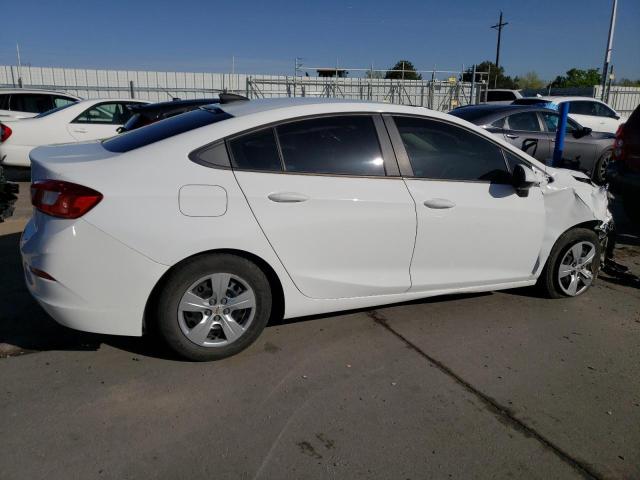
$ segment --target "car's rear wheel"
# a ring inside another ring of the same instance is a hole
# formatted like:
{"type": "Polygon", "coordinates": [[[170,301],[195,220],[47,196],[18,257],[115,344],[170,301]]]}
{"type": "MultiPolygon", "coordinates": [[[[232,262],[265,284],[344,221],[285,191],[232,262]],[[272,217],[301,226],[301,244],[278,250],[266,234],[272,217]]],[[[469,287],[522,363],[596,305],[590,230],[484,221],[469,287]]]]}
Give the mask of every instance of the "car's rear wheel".
{"type": "Polygon", "coordinates": [[[158,331],[170,348],[181,356],[191,360],[202,361],[221,359],[235,354],[245,349],[255,341],[266,325],[270,317],[272,300],[270,283],[260,268],[245,258],[228,254],[213,254],[193,258],[169,273],[155,298],[157,304],[156,313],[158,331]]]}
{"type": "Polygon", "coordinates": [[[602,154],[602,155],[595,164],[593,173],[592,177],[596,184],[603,184],[606,180],[606,176],[608,165],[610,164],[612,157],[612,151],[608,150],[602,154]]]}
{"type": "Polygon", "coordinates": [[[597,234],[590,230],[582,228],[576,228],[562,234],[552,249],[544,269],[538,281],[538,285],[546,295],[552,298],[572,297],[580,295],[587,291],[592,284],[599,270],[601,249],[597,234]]]}

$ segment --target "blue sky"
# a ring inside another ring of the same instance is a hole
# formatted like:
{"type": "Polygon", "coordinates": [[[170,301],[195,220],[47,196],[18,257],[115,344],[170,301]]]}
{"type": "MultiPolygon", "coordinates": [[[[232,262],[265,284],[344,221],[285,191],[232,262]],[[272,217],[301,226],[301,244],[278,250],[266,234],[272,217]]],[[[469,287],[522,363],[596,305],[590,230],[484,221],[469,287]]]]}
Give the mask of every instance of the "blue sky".
{"type": "MultiPolygon", "coordinates": [[[[302,57],[306,66],[340,65],[366,68],[372,63],[377,68],[388,68],[400,58],[410,59],[419,69],[453,70],[495,57],[496,32],[490,29],[502,8],[509,24],[504,31],[501,63],[511,76],[534,70],[544,79],[551,79],[572,67],[602,67],[611,5],[610,0],[485,0],[303,1],[199,1],[130,0],[46,2],[22,0],[3,3],[0,36],[0,64],[16,64],[15,43],[20,42],[23,63],[42,66],[229,72],[233,55],[237,73],[292,73],[295,57],[302,57]]],[[[640,78],[640,0],[619,0],[613,59],[617,77],[640,78]]]]}

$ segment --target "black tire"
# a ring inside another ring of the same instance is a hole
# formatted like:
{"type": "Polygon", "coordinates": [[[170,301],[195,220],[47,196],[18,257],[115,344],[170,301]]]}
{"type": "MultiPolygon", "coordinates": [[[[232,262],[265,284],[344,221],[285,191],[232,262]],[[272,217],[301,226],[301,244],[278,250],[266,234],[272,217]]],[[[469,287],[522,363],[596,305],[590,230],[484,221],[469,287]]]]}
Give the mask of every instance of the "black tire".
{"type": "Polygon", "coordinates": [[[612,157],[612,150],[608,150],[603,153],[594,166],[592,178],[596,184],[601,185],[605,183],[606,179],[606,171],[612,157]]]}
{"type": "Polygon", "coordinates": [[[640,224],[640,195],[625,194],[623,197],[623,204],[625,212],[627,216],[632,222],[636,224],[640,224]]]}
{"type": "Polygon", "coordinates": [[[596,251],[591,270],[595,280],[600,267],[601,251],[601,247],[598,236],[594,231],[583,228],[574,228],[564,233],[556,242],[551,251],[544,268],[537,282],[537,286],[541,290],[543,294],[550,298],[561,298],[570,297],[560,287],[558,277],[558,273],[562,259],[568,250],[577,243],[585,241],[591,242],[595,246],[596,251]]]}
{"type": "Polygon", "coordinates": [[[152,301],[156,303],[156,307],[151,309],[159,335],[173,351],[184,358],[195,361],[210,361],[229,357],[249,347],[259,336],[267,324],[271,314],[272,304],[271,286],[264,272],[256,265],[247,259],[231,254],[210,254],[195,257],[180,265],[167,276],[152,301]],[[255,311],[253,319],[242,335],[230,344],[222,346],[203,346],[193,343],[182,331],[178,321],[178,307],[183,295],[195,281],[207,275],[225,272],[242,278],[251,288],[255,296],[255,311]]]}

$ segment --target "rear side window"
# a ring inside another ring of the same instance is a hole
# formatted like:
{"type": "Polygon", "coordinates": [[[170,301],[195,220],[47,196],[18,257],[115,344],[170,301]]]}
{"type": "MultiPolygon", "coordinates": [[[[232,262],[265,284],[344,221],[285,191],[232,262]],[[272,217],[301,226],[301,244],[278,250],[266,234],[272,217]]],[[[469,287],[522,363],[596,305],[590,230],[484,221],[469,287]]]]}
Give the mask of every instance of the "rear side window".
{"type": "Polygon", "coordinates": [[[247,170],[268,171],[281,171],[281,164],[273,128],[267,128],[267,129],[256,131],[231,140],[229,144],[232,155],[232,163],[235,168],[247,170]]]}
{"type": "Polygon", "coordinates": [[[385,171],[383,159],[373,119],[367,115],[347,115],[316,118],[281,125],[276,128],[286,171],[291,172],[364,176],[385,176],[385,171]]]}
{"type": "Polygon", "coordinates": [[[56,108],[63,107],[67,105],[72,104],[76,102],[76,100],[66,97],[59,96],[55,96],[54,98],[53,96],[54,108],[56,108]]]}
{"type": "Polygon", "coordinates": [[[508,116],[508,121],[509,129],[519,131],[540,132],[541,129],[536,112],[523,112],[508,116]]]}
{"type": "Polygon", "coordinates": [[[513,92],[503,91],[488,91],[487,96],[487,101],[491,102],[492,101],[504,101],[515,100],[516,96],[513,92]]]}
{"type": "Polygon", "coordinates": [[[484,181],[496,183],[510,183],[511,179],[501,149],[487,139],[460,127],[439,121],[410,117],[395,117],[395,121],[410,161],[415,177],[442,180],[475,181],[484,181]]]}
{"type": "Polygon", "coordinates": [[[200,109],[157,122],[153,124],[113,137],[102,142],[103,147],[108,150],[114,152],[125,152],[148,145],[185,132],[231,118],[231,115],[218,109],[214,110],[200,109]]]}
{"type": "Polygon", "coordinates": [[[42,113],[54,108],[54,107],[51,95],[41,94],[12,94],[10,100],[10,110],[33,113],[42,113]]]}
{"type": "Polygon", "coordinates": [[[569,104],[569,113],[583,115],[597,116],[596,107],[596,103],[589,101],[570,101],[569,104]]]}

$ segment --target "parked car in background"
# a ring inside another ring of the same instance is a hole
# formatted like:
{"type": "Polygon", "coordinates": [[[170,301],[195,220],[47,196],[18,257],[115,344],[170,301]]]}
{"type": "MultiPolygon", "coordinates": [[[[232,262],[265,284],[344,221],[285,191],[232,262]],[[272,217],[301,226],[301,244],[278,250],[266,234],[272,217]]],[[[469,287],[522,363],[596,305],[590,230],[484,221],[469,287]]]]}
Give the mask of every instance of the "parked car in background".
{"type": "Polygon", "coordinates": [[[306,98],[245,101],[203,107],[103,141],[44,147],[31,151],[33,216],[20,241],[27,285],[31,293],[54,319],[72,328],[101,333],[140,336],[145,329],[154,329],[180,355],[195,360],[219,359],[237,353],[254,342],[272,316],[285,318],[379,305],[450,293],[487,291],[538,284],[550,297],[573,297],[586,292],[598,271],[601,238],[611,221],[605,190],[593,186],[582,173],[547,167],[500,138],[459,118],[417,107],[388,104],[306,98]]]}
{"type": "Polygon", "coordinates": [[[487,92],[487,98],[486,103],[499,104],[510,104],[515,100],[523,97],[519,90],[501,89],[489,89],[487,92]]]}
{"type": "Polygon", "coordinates": [[[0,89],[0,121],[22,118],[29,118],[53,109],[77,102],[80,98],[70,94],[53,91],[33,89],[0,89]]]}
{"type": "Polygon", "coordinates": [[[19,184],[7,181],[2,167],[0,165],[0,222],[3,222],[7,218],[12,215],[14,209],[14,205],[17,200],[17,195],[19,192],[19,184]]]}
{"type": "Polygon", "coordinates": [[[565,96],[541,96],[537,97],[528,97],[515,100],[512,104],[521,105],[536,105],[543,106],[546,104],[552,108],[556,108],[562,103],[569,102],[569,117],[585,127],[591,128],[595,132],[607,132],[612,134],[616,133],[617,129],[622,122],[620,115],[605,103],[596,99],[589,97],[565,96]]]}
{"type": "Polygon", "coordinates": [[[37,146],[60,143],[79,142],[104,138],[117,134],[117,129],[127,122],[132,115],[129,106],[149,103],[144,101],[128,99],[95,99],[80,101],[62,106],[56,109],[47,111],[32,118],[0,122],[0,165],[23,167],[30,167],[29,155],[30,151],[37,146]]]}
{"type": "MultiPolygon", "coordinates": [[[[559,116],[557,111],[533,105],[476,105],[456,108],[450,114],[471,122],[497,135],[545,164],[550,164],[554,149],[559,116]]],[[[604,183],[613,148],[614,134],[594,132],[569,118],[566,131],[562,164],[556,166],[585,172],[598,183],[604,183]]]]}
{"type": "Polygon", "coordinates": [[[640,106],[638,106],[624,124],[620,126],[616,136],[613,154],[613,161],[608,173],[612,189],[617,193],[621,194],[625,211],[634,222],[640,224],[640,106]]]}

